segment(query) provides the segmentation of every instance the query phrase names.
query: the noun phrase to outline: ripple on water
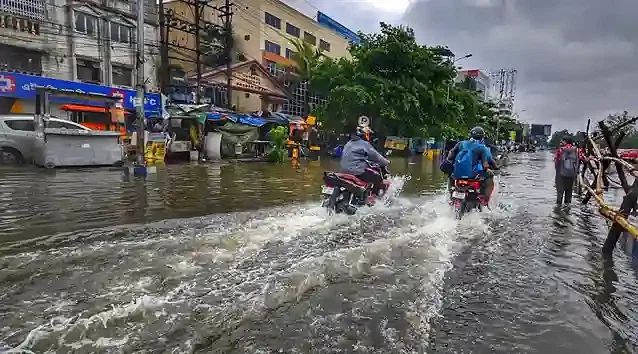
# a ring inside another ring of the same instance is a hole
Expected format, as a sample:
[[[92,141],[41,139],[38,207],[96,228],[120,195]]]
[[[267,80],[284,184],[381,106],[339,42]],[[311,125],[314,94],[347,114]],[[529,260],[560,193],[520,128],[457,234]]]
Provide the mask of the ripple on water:
[[[443,274],[450,264],[456,245],[455,221],[448,215],[432,216],[443,202],[440,198],[398,199],[389,206],[378,205],[353,217],[339,216],[328,219],[325,211],[315,205],[279,208],[252,213],[236,213],[109,229],[78,231],[5,244],[2,270],[3,306],[8,310],[2,318],[4,325],[0,330],[5,343],[36,352],[53,349],[85,352],[175,348],[180,351],[227,352],[250,350],[254,352],[350,349],[354,346],[365,352],[421,351],[429,330],[429,320],[437,311]]]

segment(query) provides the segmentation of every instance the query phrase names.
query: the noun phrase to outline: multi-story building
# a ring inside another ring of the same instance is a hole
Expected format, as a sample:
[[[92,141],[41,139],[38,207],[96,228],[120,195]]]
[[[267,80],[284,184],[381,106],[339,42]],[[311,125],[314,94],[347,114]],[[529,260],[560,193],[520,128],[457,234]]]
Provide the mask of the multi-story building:
[[[12,72],[16,75],[36,75],[52,79],[86,83],[118,88],[133,88],[134,82],[136,55],[136,22],[137,2],[121,0],[0,0],[0,71]],[[154,0],[144,0],[145,12],[144,33],[145,31],[144,75],[147,87],[151,89],[156,88],[156,57],[159,52],[158,34],[157,6]],[[3,92],[5,101],[9,99],[7,92]],[[0,112],[8,109],[0,107]]]
[[[462,70],[458,72],[456,77],[455,82],[459,83],[464,81],[469,78],[471,80],[471,84],[472,88],[479,92],[483,100],[488,100],[490,94],[489,90],[490,86],[490,80],[489,76],[482,71],[478,69],[474,69],[472,70]]]
[[[301,115],[303,110],[303,98],[307,89],[306,83],[293,83],[289,76],[294,64],[293,58],[294,47],[290,40],[302,40],[320,49],[326,56],[335,58],[348,55],[349,42],[359,40],[354,33],[322,13],[317,14],[316,21],[279,0],[240,0],[234,2],[237,6],[233,8],[234,13],[232,24],[234,41],[233,66],[233,92],[231,105],[240,111],[269,110]],[[196,55],[194,34],[169,28],[169,55],[172,64],[179,66],[191,83],[196,73]],[[209,90],[203,94],[217,104],[222,106],[226,103],[224,97],[226,75],[222,67],[210,72],[203,68],[203,81]],[[172,11],[172,17],[177,20],[174,27],[179,27],[179,21],[194,24],[192,6],[182,1],[168,1],[164,6]],[[205,9],[202,14],[202,23],[211,23],[221,26],[220,11]],[[311,95],[309,99],[311,105],[320,102],[320,98]]]

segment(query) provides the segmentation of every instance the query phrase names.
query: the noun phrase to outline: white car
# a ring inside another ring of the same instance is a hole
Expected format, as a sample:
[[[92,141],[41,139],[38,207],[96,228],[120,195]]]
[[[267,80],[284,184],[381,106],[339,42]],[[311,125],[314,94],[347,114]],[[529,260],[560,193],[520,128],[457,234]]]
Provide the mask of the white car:
[[[11,162],[20,164],[28,161],[32,161],[34,156],[35,132],[34,116],[31,114],[10,114],[6,115],[0,115],[0,163],[7,162]],[[46,125],[47,128],[52,128],[89,131],[92,130],[77,123],[62,119],[56,118],[48,118]]]

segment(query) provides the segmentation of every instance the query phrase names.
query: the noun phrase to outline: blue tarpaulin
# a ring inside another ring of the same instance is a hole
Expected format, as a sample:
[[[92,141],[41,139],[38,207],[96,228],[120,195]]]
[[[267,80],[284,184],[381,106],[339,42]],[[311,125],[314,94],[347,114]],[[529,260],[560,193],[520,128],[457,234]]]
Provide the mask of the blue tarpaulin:
[[[208,120],[217,121],[224,119],[227,119],[233,122],[252,126],[259,127],[265,124],[264,120],[258,117],[250,115],[244,114],[234,114],[214,112],[208,112],[206,117]]]
[[[208,112],[206,115],[206,119],[214,121],[218,121],[223,119],[227,119],[232,121],[235,122],[237,121],[237,118],[231,115],[223,113],[215,112]]]

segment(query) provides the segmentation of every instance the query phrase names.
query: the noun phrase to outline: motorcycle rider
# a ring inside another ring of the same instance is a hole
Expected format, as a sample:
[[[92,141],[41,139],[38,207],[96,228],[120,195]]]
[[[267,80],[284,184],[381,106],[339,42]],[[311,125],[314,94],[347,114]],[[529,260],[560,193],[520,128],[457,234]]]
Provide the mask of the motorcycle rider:
[[[495,170],[499,170],[493,158],[489,148],[487,148],[483,142],[485,137],[485,132],[482,127],[477,126],[470,131],[470,139],[459,142],[449,153],[447,159],[454,167],[449,179],[449,188],[451,193],[455,180],[460,178],[469,179],[481,180],[481,187],[480,194],[485,198],[484,203],[488,204],[494,188],[493,177],[493,173],[490,169]]]
[[[369,162],[378,163],[381,167],[385,167],[391,162],[380,154],[369,142],[365,140],[369,131],[365,126],[357,126],[355,134],[351,135],[351,140],[344,146],[340,162],[340,166],[343,173],[351,174],[368,183],[372,184],[372,194],[367,201],[369,205],[374,203],[374,196],[377,195],[383,183],[382,177],[378,172],[373,169],[369,168]]]

